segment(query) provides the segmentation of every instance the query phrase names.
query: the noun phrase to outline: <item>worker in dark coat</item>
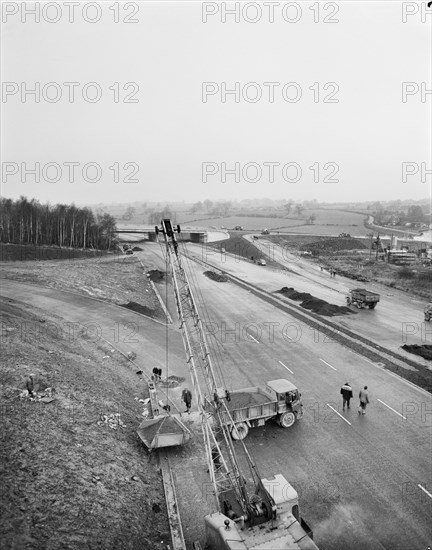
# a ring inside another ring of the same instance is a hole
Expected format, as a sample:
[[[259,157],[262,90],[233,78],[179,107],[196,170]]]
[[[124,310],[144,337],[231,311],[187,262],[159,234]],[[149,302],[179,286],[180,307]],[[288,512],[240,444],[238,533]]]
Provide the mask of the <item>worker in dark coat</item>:
[[[30,397],[34,397],[34,376],[35,376],[32,372],[27,379],[26,384],[26,386],[27,390]]]
[[[349,410],[350,406],[350,399],[353,398],[353,394],[352,389],[348,382],[346,382],[342,387],[340,391],[341,394],[343,398],[343,412],[345,409],[345,405]]]
[[[186,411],[184,412],[188,412],[190,414],[191,403],[192,399],[192,395],[189,389],[185,388],[182,393],[182,398],[186,406]]]

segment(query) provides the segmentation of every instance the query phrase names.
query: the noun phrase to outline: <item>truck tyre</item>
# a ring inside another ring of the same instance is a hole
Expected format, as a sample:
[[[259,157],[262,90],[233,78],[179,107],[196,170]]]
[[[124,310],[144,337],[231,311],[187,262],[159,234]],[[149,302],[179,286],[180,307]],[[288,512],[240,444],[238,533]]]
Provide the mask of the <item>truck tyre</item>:
[[[425,321],[430,321],[430,314],[426,313],[428,314],[425,314]]]
[[[284,428],[288,428],[292,426],[295,422],[296,418],[294,413],[290,411],[288,411],[280,415],[279,422],[280,426]]]
[[[231,435],[234,440],[242,440],[247,436],[249,429],[248,425],[245,423],[240,423],[235,426],[232,427],[231,431]]]
[[[350,297],[347,297],[346,299],[348,307],[350,304],[351,306],[352,301]]]
[[[374,309],[376,305],[376,303],[369,304],[369,309]]]

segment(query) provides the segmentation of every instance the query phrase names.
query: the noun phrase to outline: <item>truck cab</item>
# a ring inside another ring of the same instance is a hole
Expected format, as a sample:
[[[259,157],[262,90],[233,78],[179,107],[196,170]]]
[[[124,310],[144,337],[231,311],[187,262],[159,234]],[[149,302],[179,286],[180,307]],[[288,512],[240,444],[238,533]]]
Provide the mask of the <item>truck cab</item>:
[[[286,379],[278,379],[267,382],[266,389],[274,398],[277,402],[278,422],[282,427],[291,427],[295,421],[303,416],[303,405],[301,399],[301,394],[296,386]]]

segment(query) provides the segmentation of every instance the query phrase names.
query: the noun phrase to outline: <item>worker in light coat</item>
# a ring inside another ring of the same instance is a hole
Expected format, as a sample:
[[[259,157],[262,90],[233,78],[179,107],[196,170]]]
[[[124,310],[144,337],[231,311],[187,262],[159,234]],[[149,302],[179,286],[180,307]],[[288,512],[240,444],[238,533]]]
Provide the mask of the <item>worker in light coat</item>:
[[[366,412],[366,407],[369,402],[368,392],[367,391],[368,387],[364,386],[363,390],[360,391],[359,394],[360,403],[358,413],[364,415]]]

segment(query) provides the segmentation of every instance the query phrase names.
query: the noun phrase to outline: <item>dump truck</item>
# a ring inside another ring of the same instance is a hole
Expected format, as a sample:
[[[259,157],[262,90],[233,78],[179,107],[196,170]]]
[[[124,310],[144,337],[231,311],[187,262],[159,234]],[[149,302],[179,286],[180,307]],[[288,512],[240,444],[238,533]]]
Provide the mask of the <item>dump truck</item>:
[[[432,317],[432,303],[428,303],[424,308],[424,317],[425,321],[430,321]]]
[[[374,309],[379,301],[381,296],[377,293],[363,289],[357,288],[359,289],[352,289],[346,299],[348,306],[353,305],[360,309],[368,307],[370,309]]]
[[[299,419],[303,416],[303,407],[300,393],[296,386],[286,379],[278,379],[267,382],[264,388],[252,387],[232,391],[224,398],[229,414],[222,412],[223,421],[229,427],[232,438],[236,440],[244,439],[247,435],[250,428],[264,425],[267,420],[274,419],[282,428],[289,428]]]

